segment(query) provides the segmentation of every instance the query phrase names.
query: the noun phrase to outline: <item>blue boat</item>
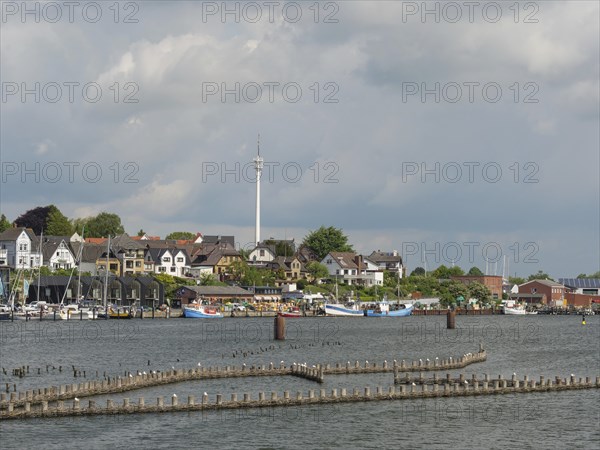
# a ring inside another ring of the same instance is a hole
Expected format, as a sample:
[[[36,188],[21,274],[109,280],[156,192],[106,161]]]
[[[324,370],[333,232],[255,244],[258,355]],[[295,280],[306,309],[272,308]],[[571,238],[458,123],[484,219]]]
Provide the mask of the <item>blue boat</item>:
[[[219,312],[216,308],[212,307],[195,304],[190,304],[183,307],[183,313],[184,317],[189,318],[206,318],[208,319],[223,318],[223,314]]]
[[[406,307],[402,309],[390,310],[390,302],[378,302],[376,309],[365,309],[364,315],[368,317],[403,317],[411,315],[413,310],[413,305],[403,305]]]

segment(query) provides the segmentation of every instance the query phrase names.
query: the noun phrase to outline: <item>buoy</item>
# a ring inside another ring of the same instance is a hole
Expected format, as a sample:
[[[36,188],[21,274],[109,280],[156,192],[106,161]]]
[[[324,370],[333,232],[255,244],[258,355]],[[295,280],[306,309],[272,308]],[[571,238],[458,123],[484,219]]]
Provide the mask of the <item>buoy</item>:
[[[586,325],[585,315],[583,315],[582,321],[582,325]]]

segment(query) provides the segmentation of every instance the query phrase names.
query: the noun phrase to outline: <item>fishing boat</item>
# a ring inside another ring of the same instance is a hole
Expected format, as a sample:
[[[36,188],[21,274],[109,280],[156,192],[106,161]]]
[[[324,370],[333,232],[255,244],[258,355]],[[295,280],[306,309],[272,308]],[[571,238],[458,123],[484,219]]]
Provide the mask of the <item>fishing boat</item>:
[[[375,308],[371,309],[364,309],[364,315],[368,317],[403,317],[411,315],[413,310],[413,305],[403,305],[402,304],[403,308],[399,308],[399,304],[397,309],[390,309],[390,303],[386,301],[382,301],[377,303]]]
[[[358,309],[357,305],[345,305],[338,303],[325,303],[325,311],[326,315],[331,316],[359,317],[363,317],[364,313],[362,310]]]
[[[505,305],[504,307],[503,305],[503,313],[506,315],[526,315],[527,311],[521,306],[516,306],[510,307]]]
[[[222,313],[218,311],[215,307],[208,306],[195,303],[192,303],[187,305],[183,306],[183,316],[187,318],[210,318],[208,319],[222,318],[224,317]]]

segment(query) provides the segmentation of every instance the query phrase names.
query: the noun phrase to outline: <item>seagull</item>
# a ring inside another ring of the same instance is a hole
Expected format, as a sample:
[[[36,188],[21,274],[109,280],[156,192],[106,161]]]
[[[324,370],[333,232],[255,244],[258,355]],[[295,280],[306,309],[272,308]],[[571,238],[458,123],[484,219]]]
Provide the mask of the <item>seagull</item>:
[[[197,365],[199,367],[201,367],[201,363],[199,361]]]

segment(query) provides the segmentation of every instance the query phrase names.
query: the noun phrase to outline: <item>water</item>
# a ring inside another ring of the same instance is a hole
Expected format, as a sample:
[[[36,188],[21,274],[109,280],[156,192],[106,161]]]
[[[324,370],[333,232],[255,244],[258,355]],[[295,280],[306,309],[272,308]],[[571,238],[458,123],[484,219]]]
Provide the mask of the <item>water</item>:
[[[195,367],[199,362],[205,366],[305,362],[309,364],[363,361],[432,359],[477,352],[481,341],[488,353],[488,361],[465,368],[465,374],[539,377],[600,375],[600,316],[588,317],[586,327],[577,316],[457,316],[457,330],[446,330],[444,316],[414,316],[395,319],[336,318],[287,319],[287,341],[273,341],[273,318],[231,319],[208,321],[182,319],[78,322],[28,322],[0,323],[0,364],[9,374],[0,376],[0,383],[17,383],[18,390],[84,381],[73,377],[72,366],[86,371],[87,379],[130,372]],[[1,449],[46,448],[189,448],[193,447],[308,448],[597,448],[600,441],[599,392],[594,390],[444,399],[375,402],[335,405],[201,412],[64,418],[0,422]],[[356,387],[388,387],[393,381],[391,373],[369,375],[327,376],[322,386],[296,377],[265,377],[187,382],[96,398],[101,406],[108,397],[118,401],[128,396],[134,404],[141,395],[149,405],[158,396],[164,396],[166,405],[174,392],[184,402],[189,394],[199,399],[204,391],[213,399],[218,392],[227,400],[232,392],[242,394],[288,390],[292,392],[346,387],[350,393]],[[29,364],[31,374],[21,379],[11,376],[11,369]]]

